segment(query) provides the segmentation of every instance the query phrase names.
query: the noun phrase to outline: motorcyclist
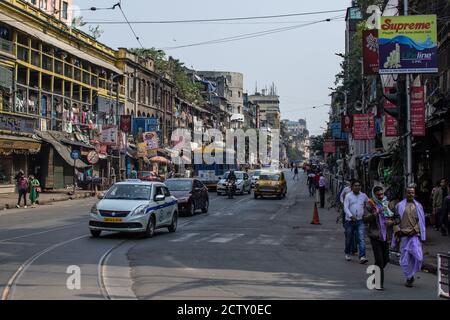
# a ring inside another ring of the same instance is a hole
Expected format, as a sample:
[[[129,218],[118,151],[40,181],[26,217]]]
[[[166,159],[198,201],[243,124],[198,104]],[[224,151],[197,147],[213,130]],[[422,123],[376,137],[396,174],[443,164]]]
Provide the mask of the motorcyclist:
[[[231,170],[227,178],[227,182],[229,185],[230,190],[229,191],[229,196],[232,196],[234,193],[234,191],[236,183],[237,178],[234,172],[234,170]]]

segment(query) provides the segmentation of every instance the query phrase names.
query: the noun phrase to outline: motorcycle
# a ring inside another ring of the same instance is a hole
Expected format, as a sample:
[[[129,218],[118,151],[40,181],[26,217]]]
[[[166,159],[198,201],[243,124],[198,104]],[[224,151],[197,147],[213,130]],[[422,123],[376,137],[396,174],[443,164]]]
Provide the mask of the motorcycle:
[[[235,181],[228,181],[226,185],[226,194],[228,195],[228,199],[233,199],[233,197],[236,191],[236,186]]]

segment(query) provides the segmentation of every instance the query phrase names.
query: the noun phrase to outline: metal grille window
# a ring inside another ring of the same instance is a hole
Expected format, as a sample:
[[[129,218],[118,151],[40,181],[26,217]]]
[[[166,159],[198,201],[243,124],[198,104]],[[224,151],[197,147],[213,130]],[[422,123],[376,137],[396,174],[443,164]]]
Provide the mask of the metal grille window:
[[[13,81],[12,80],[13,74],[12,69],[7,68],[0,66],[0,86],[7,89],[12,90]]]

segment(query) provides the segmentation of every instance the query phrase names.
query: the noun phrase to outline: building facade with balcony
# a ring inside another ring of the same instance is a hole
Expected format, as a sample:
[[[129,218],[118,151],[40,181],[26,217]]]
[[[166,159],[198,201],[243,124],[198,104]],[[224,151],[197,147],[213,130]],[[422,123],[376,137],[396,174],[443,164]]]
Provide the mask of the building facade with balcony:
[[[88,148],[90,140],[98,139],[101,125],[118,123],[118,115],[124,111],[125,93],[125,85],[121,70],[117,66],[117,53],[81,31],[68,27],[65,22],[25,1],[15,0],[0,1],[0,66],[1,70],[0,85],[0,129],[2,136],[0,140],[0,184],[11,185],[16,172],[21,168],[27,174],[35,173],[45,188],[63,188],[67,184],[72,183],[73,163],[70,157],[70,150]],[[76,166],[80,170],[87,167],[86,160],[79,160]]]

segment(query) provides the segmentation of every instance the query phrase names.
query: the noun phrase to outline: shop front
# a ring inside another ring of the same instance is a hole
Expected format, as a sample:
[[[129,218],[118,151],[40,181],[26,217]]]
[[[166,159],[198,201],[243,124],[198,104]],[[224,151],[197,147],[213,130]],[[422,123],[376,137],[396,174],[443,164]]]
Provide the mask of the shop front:
[[[23,170],[26,175],[31,174],[35,174],[35,165],[34,156],[41,150],[41,142],[32,138],[14,135],[0,134],[0,193],[11,193],[15,192],[15,176],[19,170]]]

